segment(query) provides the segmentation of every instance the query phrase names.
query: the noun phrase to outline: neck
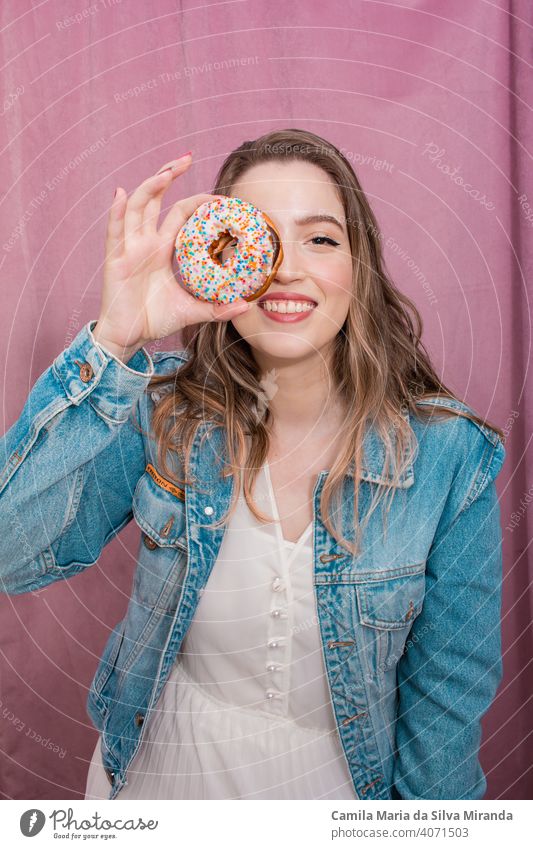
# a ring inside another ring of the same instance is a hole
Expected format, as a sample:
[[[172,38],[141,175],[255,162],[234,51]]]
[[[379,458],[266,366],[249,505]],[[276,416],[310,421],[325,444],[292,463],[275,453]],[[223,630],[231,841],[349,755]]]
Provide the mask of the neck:
[[[261,370],[261,383],[265,392],[265,404],[271,416],[271,429],[274,434],[308,435],[312,438],[325,434],[342,419],[343,413],[342,407],[331,378],[331,371],[320,352],[309,358],[289,362],[285,359],[267,358],[261,354],[256,357]]]

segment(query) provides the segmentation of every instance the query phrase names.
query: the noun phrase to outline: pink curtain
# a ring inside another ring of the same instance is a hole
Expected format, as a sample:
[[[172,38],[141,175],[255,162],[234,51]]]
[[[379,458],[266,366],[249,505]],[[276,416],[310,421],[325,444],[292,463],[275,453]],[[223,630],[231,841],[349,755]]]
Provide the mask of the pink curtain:
[[[18,416],[31,385],[88,320],[98,317],[105,222],[116,185],[131,189],[170,159],[192,148],[194,166],[169,192],[167,205],[184,196],[211,190],[215,173],[227,153],[241,142],[274,128],[299,127],[314,131],[339,146],[354,165],[381,224],[386,261],[399,287],[415,300],[425,320],[424,340],[446,382],[486,417],[506,429],[508,458],[497,485],[501,497],[505,568],[502,627],[505,676],[495,703],[485,718],[482,757],[490,799],[531,799],[533,779],[527,745],[531,728],[531,603],[529,546],[532,519],[531,390],[527,387],[531,329],[527,287],[533,222],[533,187],[531,183],[531,54],[532,8],[528,0],[365,0],[289,3],[278,0],[243,0],[140,3],[98,0],[91,4],[8,2],[0,4],[3,82],[1,180],[1,298],[2,426],[5,431]],[[106,548],[98,564],[75,578],[33,594],[0,598],[0,791],[2,798],[83,798],[88,762],[98,736],[85,711],[86,692],[112,625],[123,615],[130,591],[138,533],[133,523]]]

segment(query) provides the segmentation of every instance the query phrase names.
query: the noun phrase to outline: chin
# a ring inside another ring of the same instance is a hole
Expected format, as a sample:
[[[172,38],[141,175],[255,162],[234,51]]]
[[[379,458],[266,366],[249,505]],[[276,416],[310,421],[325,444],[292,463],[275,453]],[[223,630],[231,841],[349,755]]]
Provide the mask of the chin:
[[[259,351],[264,355],[280,360],[296,360],[312,356],[317,353],[317,347],[312,341],[285,334],[276,334],[275,332],[265,337],[264,335],[248,341],[251,347]]]

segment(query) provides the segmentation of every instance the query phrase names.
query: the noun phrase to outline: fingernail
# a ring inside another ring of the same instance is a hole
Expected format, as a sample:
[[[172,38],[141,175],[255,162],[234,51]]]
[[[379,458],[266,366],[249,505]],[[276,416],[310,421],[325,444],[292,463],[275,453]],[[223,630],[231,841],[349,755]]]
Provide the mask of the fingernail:
[[[156,171],[156,175],[158,175],[165,172],[169,170],[172,170],[173,166],[167,166],[167,167],[160,169],[157,173]],[[180,161],[188,156],[189,156],[193,153],[190,151],[185,154],[184,154],[177,159],[176,158],[175,162],[179,162]]]

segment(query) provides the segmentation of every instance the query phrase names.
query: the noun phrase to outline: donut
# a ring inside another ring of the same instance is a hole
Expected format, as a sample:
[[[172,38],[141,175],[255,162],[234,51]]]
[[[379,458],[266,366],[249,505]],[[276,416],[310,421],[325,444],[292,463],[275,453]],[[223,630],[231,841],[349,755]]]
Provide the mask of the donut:
[[[199,206],[178,233],[175,243],[175,256],[181,278],[186,289],[196,298],[211,302],[230,303],[240,298],[249,301],[256,299],[267,290],[282,260],[283,254],[279,235],[273,223],[266,214],[251,204],[237,197],[220,196]],[[237,244],[232,255],[223,262],[220,256],[225,247],[236,239]]]

